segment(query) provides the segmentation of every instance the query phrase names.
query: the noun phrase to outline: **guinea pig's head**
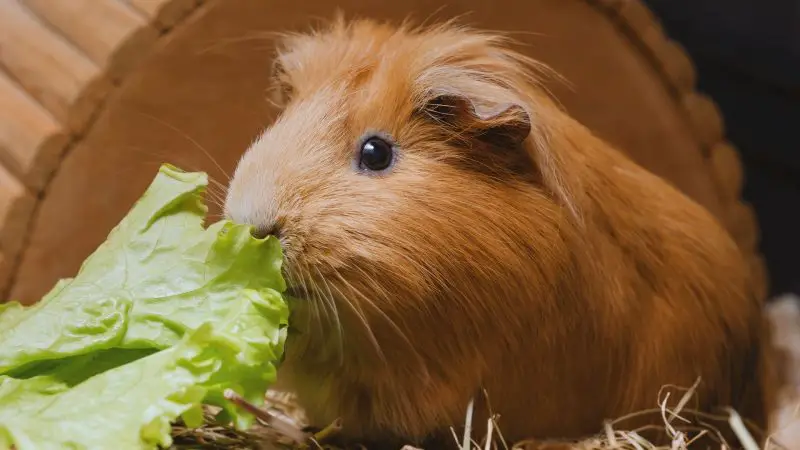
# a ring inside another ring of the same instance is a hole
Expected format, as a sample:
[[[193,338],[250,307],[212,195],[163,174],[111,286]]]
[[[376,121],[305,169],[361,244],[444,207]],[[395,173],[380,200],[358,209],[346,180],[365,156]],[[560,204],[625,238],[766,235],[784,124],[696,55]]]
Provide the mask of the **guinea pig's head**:
[[[514,303],[520,294],[543,297],[552,289],[567,257],[564,249],[565,195],[552,168],[554,157],[547,150],[547,133],[540,108],[553,108],[534,82],[537,64],[503,47],[501,38],[450,25],[421,29],[390,26],[369,21],[337,22],[322,31],[286,36],[275,59],[275,99],[282,109],[276,121],[262,133],[243,156],[233,176],[225,206],[228,217],[280,238],[285,254],[284,274],[292,297],[292,329],[287,347],[287,358],[323,363],[339,360],[374,372],[394,360],[393,373],[441,374],[450,359],[475,361],[478,341],[497,346],[497,323],[519,321]]]

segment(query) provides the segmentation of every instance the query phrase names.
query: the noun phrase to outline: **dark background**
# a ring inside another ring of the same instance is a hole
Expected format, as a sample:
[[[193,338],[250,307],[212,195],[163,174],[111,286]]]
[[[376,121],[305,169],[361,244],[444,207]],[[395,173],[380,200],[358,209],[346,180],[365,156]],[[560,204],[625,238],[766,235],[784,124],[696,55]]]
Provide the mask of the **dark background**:
[[[770,291],[773,296],[793,292],[800,295],[800,0],[643,0],[659,18],[669,36],[683,46],[694,60],[698,74],[698,89],[710,95],[722,110],[728,139],[740,150],[745,168],[744,198],[757,210],[761,232],[761,249],[766,259],[770,275]]]

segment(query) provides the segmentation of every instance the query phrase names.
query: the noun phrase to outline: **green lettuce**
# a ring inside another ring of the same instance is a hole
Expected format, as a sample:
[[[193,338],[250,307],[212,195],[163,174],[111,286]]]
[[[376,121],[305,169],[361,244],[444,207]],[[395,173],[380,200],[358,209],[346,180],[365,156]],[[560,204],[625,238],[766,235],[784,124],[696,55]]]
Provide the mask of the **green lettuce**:
[[[237,411],[223,399],[222,390],[231,388],[254,404],[262,404],[264,391],[273,381],[285,340],[288,308],[281,294],[286,287],[281,275],[282,251],[276,238],[254,239],[249,226],[222,221],[205,228],[203,223],[207,210],[202,197],[209,181],[204,173],[187,173],[165,164],[142,197],[82,266],[74,278],[62,280],[38,303],[28,308],[15,303],[0,305],[0,449],[95,448],[136,449],[168,444],[170,421],[181,415],[194,415],[202,402],[221,405],[239,427],[248,427],[253,417]]]

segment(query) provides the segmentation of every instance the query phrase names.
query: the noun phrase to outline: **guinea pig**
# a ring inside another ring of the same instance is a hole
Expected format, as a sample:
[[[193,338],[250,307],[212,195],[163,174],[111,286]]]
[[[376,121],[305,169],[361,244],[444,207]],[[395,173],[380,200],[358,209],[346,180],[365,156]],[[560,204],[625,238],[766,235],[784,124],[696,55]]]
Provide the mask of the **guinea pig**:
[[[602,431],[604,420],[656,407],[664,385],[690,386],[700,379],[692,404],[700,411],[711,412],[729,406],[762,428],[767,426],[767,401],[762,384],[764,371],[762,307],[741,251],[715,218],[673,186],[639,166],[571,118],[543,86],[548,68],[512,49],[505,37],[450,23],[421,27],[339,18],[317,30],[284,35],[277,47],[274,97],[281,113],[242,156],[229,185],[224,214],[234,221],[253,225],[258,235],[274,235],[282,242],[292,313],[285,357],[279,369],[279,387],[294,392],[312,424],[322,426],[340,418],[345,439],[383,445],[453,442],[449,427],[462,428],[469,403],[473,399],[475,432],[495,413],[504,439],[576,439]]]

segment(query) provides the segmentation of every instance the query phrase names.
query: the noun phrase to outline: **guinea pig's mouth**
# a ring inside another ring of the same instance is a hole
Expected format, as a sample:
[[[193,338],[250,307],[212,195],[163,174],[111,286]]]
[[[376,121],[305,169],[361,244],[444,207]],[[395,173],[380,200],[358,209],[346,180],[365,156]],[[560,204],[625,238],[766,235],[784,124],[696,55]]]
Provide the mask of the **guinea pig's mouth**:
[[[316,284],[314,280],[306,274],[293,271],[288,267],[284,267],[282,272],[284,280],[286,281],[286,288],[283,293],[289,300],[308,301],[317,298],[319,293],[315,291]]]
[[[306,286],[298,284],[287,285],[286,289],[283,294],[293,300],[307,300],[311,298],[312,294]]]
[[[289,335],[304,335],[308,330],[297,324],[301,321],[296,320],[296,315],[299,313],[298,308],[305,309],[303,304],[307,304],[309,299],[313,298],[312,294],[305,286],[299,285],[289,285],[283,293],[283,295],[289,306],[290,316],[288,331]]]
[[[297,299],[302,299],[308,297],[308,292],[305,287],[299,286],[288,286],[284,293],[288,296]]]

